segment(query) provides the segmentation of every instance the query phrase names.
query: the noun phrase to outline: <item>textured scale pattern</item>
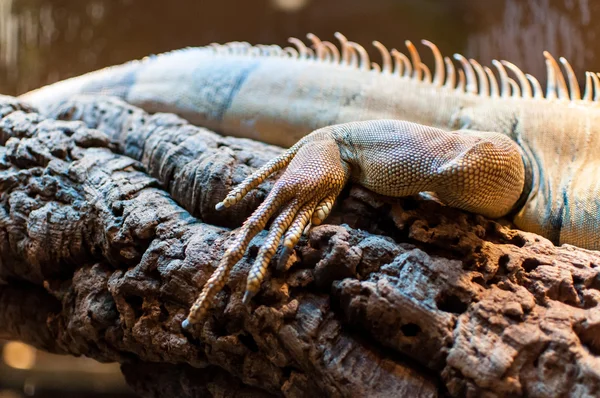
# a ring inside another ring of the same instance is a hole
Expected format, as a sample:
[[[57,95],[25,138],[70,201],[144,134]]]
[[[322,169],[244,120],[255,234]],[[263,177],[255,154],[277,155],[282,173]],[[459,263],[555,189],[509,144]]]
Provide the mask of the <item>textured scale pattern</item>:
[[[243,301],[247,303],[259,290],[270,262],[283,238],[285,247],[290,250],[298,241],[309,220],[319,225],[328,215],[338,194],[350,178],[378,193],[390,196],[404,196],[426,191],[435,192],[439,199],[453,206],[493,217],[502,216],[511,210],[522,193],[524,185],[524,168],[518,145],[502,134],[465,131],[449,132],[413,123],[393,120],[378,120],[337,125],[317,130],[304,138],[283,154],[261,168],[235,188],[216,208],[221,209],[235,205],[246,194],[274,172],[287,166],[286,170],[262,204],[243,225],[214,273],[205,285],[201,294],[192,307],[183,327],[201,321],[206,315],[215,296],[223,287],[231,269],[242,257],[251,239],[264,228],[271,217],[275,218],[247,278],[247,286]]]
[[[361,172],[352,179],[373,191],[384,195],[397,197],[411,195],[426,191],[432,191],[447,204],[490,217],[499,217],[509,212],[522,193],[524,169],[517,145],[507,137],[498,133],[475,132],[466,130],[449,132],[408,122],[388,121],[353,122],[337,128],[351,131],[342,139],[349,150],[348,162],[356,164]]]

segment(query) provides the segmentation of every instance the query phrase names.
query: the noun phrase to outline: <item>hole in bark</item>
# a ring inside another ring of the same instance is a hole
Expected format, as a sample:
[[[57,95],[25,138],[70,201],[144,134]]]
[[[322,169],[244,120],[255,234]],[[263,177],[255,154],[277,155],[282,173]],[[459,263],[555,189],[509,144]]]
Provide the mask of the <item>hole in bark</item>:
[[[401,330],[404,335],[408,337],[413,337],[420,333],[421,329],[417,324],[413,323],[408,323],[406,324],[401,326]]]
[[[251,335],[245,334],[241,334],[239,335],[238,336],[238,340],[247,348],[252,352],[258,352],[259,350],[257,343],[255,341]]]
[[[467,309],[468,305],[463,302],[455,295],[447,295],[443,293],[437,298],[436,302],[438,309],[442,311],[458,314],[464,313]]]
[[[361,285],[360,295],[366,298],[369,298],[373,292],[372,289],[370,289],[366,286]]]
[[[123,216],[123,204],[120,202],[116,202],[112,207],[112,212],[115,217],[119,217]]]
[[[589,288],[597,290],[600,290],[600,274],[599,272],[591,282]]]
[[[294,370],[295,369],[290,366],[286,366],[281,369],[281,370],[283,378],[287,379],[288,378],[289,378]]]
[[[507,267],[510,259],[509,255],[505,255],[507,254],[501,256],[498,262],[499,267],[496,273],[489,281],[489,285],[495,285],[502,281],[507,274]]]
[[[470,257],[464,260],[463,261],[463,268],[466,270],[471,270],[478,269],[480,265],[480,258]]]
[[[149,269],[148,274],[149,277],[157,281],[162,281],[162,276],[160,272],[157,267],[153,267]]]
[[[142,309],[143,302],[143,298],[138,296],[131,296],[126,298],[126,301],[134,311],[135,318],[140,318],[143,312]]]
[[[405,211],[409,211],[414,210],[417,208],[418,208],[418,203],[415,199],[408,197],[409,198],[405,198],[402,203],[402,207]]]
[[[497,276],[493,276],[489,281],[489,285],[497,285],[501,280],[501,278]]]
[[[438,219],[434,220],[430,220],[428,223],[429,228],[435,228],[439,226],[441,221]]]
[[[600,326],[596,325],[584,327],[580,326],[573,329],[578,336],[583,346],[585,346],[593,355],[600,356]]]
[[[163,323],[167,321],[169,317],[169,313],[168,312],[162,304],[160,307],[160,309],[159,322]]]
[[[524,247],[526,243],[526,240],[520,235],[516,235],[514,236],[507,242],[521,248],[522,247]]]
[[[521,265],[523,269],[527,272],[531,272],[541,264],[537,259],[533,258],[526,258]]]
[[[501,268],[506,268],[510,260],[510,256],[508,254],[504,254],[499,258],[498,265]]]
[[[480,285],[481,286],[486,287],[486,282],[483,276],[479,275],[472,278],[472,282]]]

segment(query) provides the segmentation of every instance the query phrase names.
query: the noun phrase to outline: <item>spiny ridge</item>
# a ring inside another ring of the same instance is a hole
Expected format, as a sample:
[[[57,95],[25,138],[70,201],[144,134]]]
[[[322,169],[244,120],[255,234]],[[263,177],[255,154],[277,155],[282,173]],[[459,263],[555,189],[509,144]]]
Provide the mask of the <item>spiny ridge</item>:
[[[323,63],[393,76],[484,97],[507,97],[528,99],[565,100],[594,104],[600,102],[600,73],[586,72],[584,95],[581,96],[578,81],[569,62],[564,57],[558,58],[564,70],[549,52],[543,51],[547,69],[547,85],[545,95],[538,80],[533,76],[525,73],[513,63],[503,60],[493,60],[492,64],[495,68],[497,73],[473,59],[468,59],[460,54],[454,54],[454,58],[461,66],[456,67],[450,57],[443,56],[437,46],[428,40],[420,41],[432,52],[434,59],[433,73],[421,60],[421,56],[415,45],[410,41],[404,42],[408,51],[408,56],[395,49],[389,49],[377,40],[372,43],[381,56],[381,63],[372,62],[366,49],[359,44],[348,40],[343,34],[337,32],[333,35],[340,42],[338,46],[331,42],[322,40],[312,33],[306,34],[311,46],[296,38],[289,38],[291,46],[283,48],[276,45],[252,45],[247,42],[231,42],[223,44],[212,43],[207,47],[219,55],[232,55],[262,57],[284,57],[302,61]],[[516,79],[509,76],[509,70]]]

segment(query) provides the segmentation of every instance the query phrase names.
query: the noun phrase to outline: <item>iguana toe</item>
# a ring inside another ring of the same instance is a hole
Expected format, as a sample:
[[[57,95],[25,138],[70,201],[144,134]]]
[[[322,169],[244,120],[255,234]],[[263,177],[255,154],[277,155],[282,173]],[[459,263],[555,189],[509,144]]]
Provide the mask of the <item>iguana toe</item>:
[[[284,247],[291,250],[296,244],[299,240],[305,230],[306,227],[309,223],[312,215],[315,210],[315,206],[316,202],[313,201],[306,204],[300,209],[296,215],[285,236],[283,244]]]

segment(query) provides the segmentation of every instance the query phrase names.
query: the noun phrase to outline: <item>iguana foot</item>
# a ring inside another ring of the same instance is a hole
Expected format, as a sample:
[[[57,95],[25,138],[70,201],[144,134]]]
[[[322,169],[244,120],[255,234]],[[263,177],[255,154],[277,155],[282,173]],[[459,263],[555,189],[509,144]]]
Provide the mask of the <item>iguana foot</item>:
[[[243,225],[215,271],[206,284],[183,325],[188,326],[204,318],[216,295],[223,287],[233,266],[241,259],[252,238],[263,229],[271,217],[275,217],[265,240],[249,273],[243,302],[247,304],[258,291],[266,273],[267,268],[281,241],[287,251],[294,247],[308,224],[318,225],[328,216],[335,200],[352,173],[353,180],[380,194],[397,197],[430,191],[446,204],[490,217],[499,217],[508,214],[522,194],[524,185],[524,168],[519,147],[510,138],[498,133],[470,131],[449,132],[413,123],[394,120],[378,120],[343,124],[320,129],[308,135],[283,154],[265,165],[235,188],[216,208],[221,209],[234,205],[275,171],[288,167],[265,200]]]
[[[349,178],[349,165],[341,159],[339,147],[331,133],[325,129],[314,131],[284,153],[266,164],[246,179],[228,194],[226,198],[216,206],[217,210],[227,208],[237,203],[252,189],[256,187],[272,174],[287,166],[287,170],[275,184],[265,200],[244,223],[236,235],[234,241],[227,250],[215,271],[205,285],[199,297],[191,308],[188,318],[184,321],[183,326],[188,327],[204,318],[212,303],[216,294],[224,287],[231,269],[243,256],[252,238],[263,229],[269,220],[275,216],[267,236],[249,273],[243,302],[247,304],[258,291],[267,271],[268,266],[282,239],[286,248],[291,249],[296,245],[309,222],[318,226],[328,215],[333,203]]]

